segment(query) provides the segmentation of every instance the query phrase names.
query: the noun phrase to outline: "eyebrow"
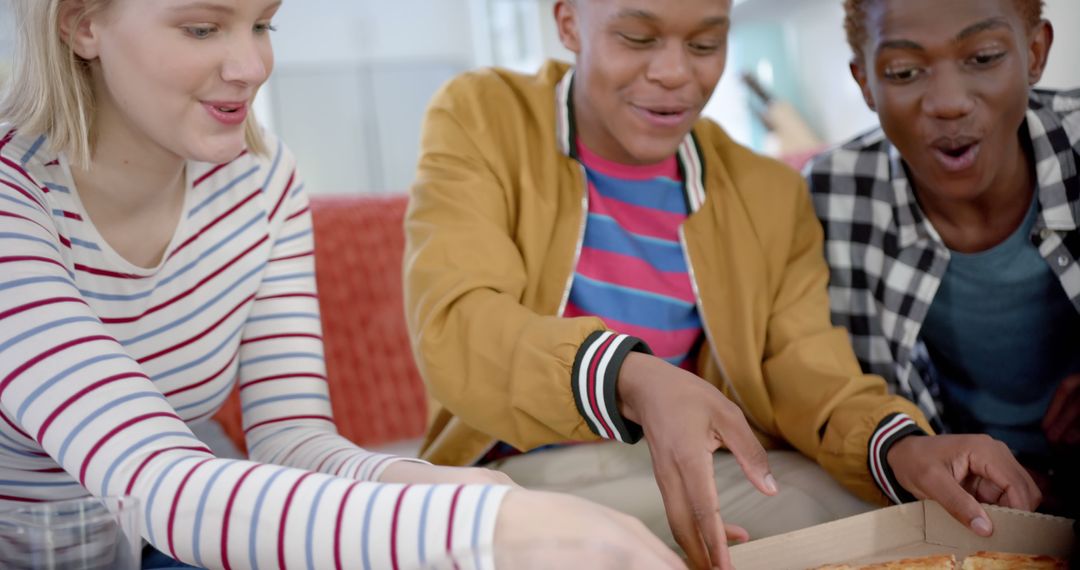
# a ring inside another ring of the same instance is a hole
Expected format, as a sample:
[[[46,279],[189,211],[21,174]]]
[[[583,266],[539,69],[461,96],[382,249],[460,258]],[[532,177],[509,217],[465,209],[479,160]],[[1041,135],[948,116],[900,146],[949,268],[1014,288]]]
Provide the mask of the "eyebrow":
[[[997,29],[1007,29],[1011,31],[1012,27],[1004,18],[995,17],[974,24],[966,28],[962,31],[954,38],[953,42],[958,43],[986,31]],[[880,43],[877,50],[879,52],[888,49],[894,49],[918,51],[925,52],[926,48],[912,40],[887,40]]]
[[[655,13],[645,10],[628,8],[617,13],[613,19],[632,19],[645,20],[654,23],[659,22],[660,18]],[[729,24],[729,16],[714,16],[703,19],[700,24],[701,27],[723,27]]]
[[[995,17],[975,24],[965,29],[956,36],[955,41],[959,42],[977,34],[990,30],[1002,28],[1011,30],[1012,26],[1004,19],[999,17]]]
[[[221,13],[229,15],[235,12],[234,8],[229,5],[211,1],[199,1],[201,2],[187,3],[174,7],[173,11],[178,12],[192,10],[203,10]],[[267,10],[280,6],[283,0],[277,0],[266,7]]]
[[[177,12],[195,10],[203,10],[228,14],[234,13],[234,9],[231,6],[214,2],[202,1],[201,2],[187,3],[175,6],[172,11]]]

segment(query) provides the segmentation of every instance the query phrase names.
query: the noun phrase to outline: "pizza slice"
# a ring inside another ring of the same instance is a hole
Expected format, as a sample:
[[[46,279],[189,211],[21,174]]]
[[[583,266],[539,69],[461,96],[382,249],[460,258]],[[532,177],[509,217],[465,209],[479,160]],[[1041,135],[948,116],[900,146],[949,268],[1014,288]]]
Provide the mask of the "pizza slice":
[[[899,570],[903,569],[910,570],[957,570],[957,559],[951,555],[935,555],[916,558],[910,558],[874,564],[856,566],[844,564],[821,566],[814,570]]]
[[[967,557],[963,563],[962,570],[1063,570],[1067,568],[1065,561],[1054,557],[982,551]]]

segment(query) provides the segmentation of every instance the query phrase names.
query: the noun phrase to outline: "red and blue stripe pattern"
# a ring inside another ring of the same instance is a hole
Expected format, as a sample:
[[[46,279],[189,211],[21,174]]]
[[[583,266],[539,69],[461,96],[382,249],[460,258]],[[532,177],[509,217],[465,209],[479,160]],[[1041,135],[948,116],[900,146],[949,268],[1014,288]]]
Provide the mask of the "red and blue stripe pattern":
[[[655,355],[674,365],[687,365],[702,332],[702,326],[678,229],[688,216],[688,206],[675,155],[659,165],[627,166],[606,161],[579,144],[579,156],[586,169],[589,186],[589,210],[582,249],[564,316],[599,316],[610,329],[639,338],[649,346]]]
[[[581,346],[573,374],[574,393],[583,416],[599,436],[622,441],[632,440],[637,427],[627,430],[614,407],[614,386],[623,357],[631,350],[646,350],[676,366],[693,367],[693,356],[702,334],[702,325],[678,229],[690,213],[676,155],[657,165],[637,166],[620,165],[601,158],[579,143],[578,156],[586,170],[588,182],[588,212],[582,247],[563,317],[598,316],[612,332],[595,334]]]
[[[143,536],[161,550],[191,565],[227,568],[412,568],[490,546],[503,488],[479,486],[408,486],[373,483],[394,458],[362,450],[336,434],[329,404],[314,275],[312,228],[307,196],[289,151],[273,140],[270,158],[245,154],[224,165],[188,164],[185,212],[159,267],[143,268],[128,263],[105,242],[84,210],[64,158],[49,155],[43,139],[0,128],[0,505],[130,493],[143,505]],[[215,413],[234,386],[240,391],[251,462],[217,459],[186,427]],[[490,557],[480,557],[475,566],[490,567]]]

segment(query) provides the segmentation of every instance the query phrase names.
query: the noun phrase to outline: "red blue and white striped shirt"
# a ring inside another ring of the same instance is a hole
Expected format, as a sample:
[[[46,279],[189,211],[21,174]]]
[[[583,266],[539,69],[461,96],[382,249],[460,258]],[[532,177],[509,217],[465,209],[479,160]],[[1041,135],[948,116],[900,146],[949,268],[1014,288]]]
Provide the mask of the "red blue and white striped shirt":
[[[64,158],[50,155],[42,138],[21,136],[9,126],[0,126],[0,506],[80,497],[129,494],[141,499],[143,536],[161,550],[186,563],[215,568],[384,568],[415,567],[443,559],[447,553],[486,550],[491,544],[497,512],[505,487],[373,484],[393,458],[364,451],[335,433],[329,404],[314,275],[312,229],[307,197],[288,149],[273,139],[269,158],[245,154],[225,165],[189,163],[184,214],[158,268],[135,267],[110,248],[85,213]],[[217,459],[186,427],[215,413],[235,385],[240,390],[250,461]],[[490,567],[490,557],[481,557],[478,566]]]
[[[702,327],[682,245],[679,238],[679,228],[689,214],[676,156],[656,165],[636,166],[618,164],[604,159],[578,143],[578,157],[587,170],[589,208],[583,244],[564,317],[597,316],[613,331],[643,340],[656,356],[676,366],[693,367],[693,351],[702,337]]]

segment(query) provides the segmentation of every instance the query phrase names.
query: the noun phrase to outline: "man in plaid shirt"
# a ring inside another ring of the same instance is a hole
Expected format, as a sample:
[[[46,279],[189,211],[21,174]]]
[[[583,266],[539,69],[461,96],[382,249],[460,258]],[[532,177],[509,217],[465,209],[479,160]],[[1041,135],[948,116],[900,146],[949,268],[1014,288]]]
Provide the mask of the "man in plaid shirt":
[[[1053,39],[1053,27],[1041,17],[1042,0],[957,0],[946,4],[929,0],[847,0],[846,31],[855,54],[850,67],[869,106],[879,114],[881,127],[819,157],[807,168],[808,180],[826,235],[825,251],[831,269],[830,294],[834,323],[847,328],[864,371],[884,376],[895,392],[915,401],[938,432],[985,433],[1007,445],[1040,485],[1046,510],[1075,513],[1080,447],[1080,124],[1080,91],[1058,92],[1031,89],[1041,78]],[[1007,490],[985,480],[971,479],[964,486],[982,502],[997,502]],[[905,489],[919,488],[919,481],[899,481]]]

